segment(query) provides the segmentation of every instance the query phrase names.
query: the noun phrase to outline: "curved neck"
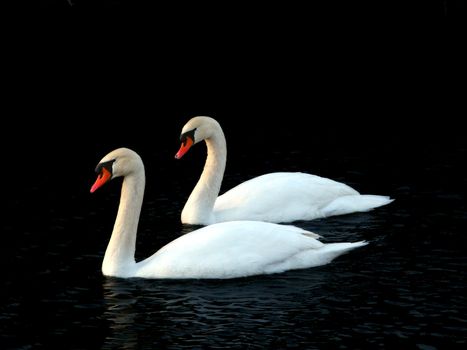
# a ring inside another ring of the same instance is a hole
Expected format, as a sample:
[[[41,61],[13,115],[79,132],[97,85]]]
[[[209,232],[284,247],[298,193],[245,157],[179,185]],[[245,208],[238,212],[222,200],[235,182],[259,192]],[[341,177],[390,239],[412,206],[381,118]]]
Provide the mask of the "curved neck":
[[[213,135],[205,140],[207,148],[207,156],[204,168],[199,180],[186,203],[182,212],[182,221],[189,223],[211,224],[215,218],[212,218],[214,205],[220,191],[226,164],[227,150],[225,137],[220,127]]]
[[[119,207],[112,234],[106,250],[102,266],[103,275],[122,277],[128,276],[135,266],[135,254],[137,230],[142,204],[144,194],[145,182],[144,167],[142,166],[130,175],[124,177],[122,185]]]

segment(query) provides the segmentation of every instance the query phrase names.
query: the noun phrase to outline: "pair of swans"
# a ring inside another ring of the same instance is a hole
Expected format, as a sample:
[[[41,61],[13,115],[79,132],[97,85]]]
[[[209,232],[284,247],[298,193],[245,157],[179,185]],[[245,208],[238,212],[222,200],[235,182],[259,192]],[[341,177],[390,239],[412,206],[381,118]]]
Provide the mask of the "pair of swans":
[[[229,198],[235,197],[233,191],[227,196],[223,206],[215,204],[220,187],[225,166],[225,140],[220,127],[216,121],[207,117],[195,117],[186,124],[182,132],[182,146],[175,157],[179,158],[184,155],[192,144],[204,139],[209,147],[208,160],[202,175],[182,213],[182,221],[209,225],[184,235],[167,244],[151,256],[139,262],[135,262],[135,253],[137,229],[142,205],[145,186],[145,173],[143,161],[137,153],[127,148],[119,148],[112,151],[102,158],[96,168],[98,176],[91,189],[91,193],[112,179],[123,176],[119,207],[112,234],[103,259],[102,269],[103,275],[125,278],[135,277],[148,278],[210,278],[223,279],[275,273],[327,264],[338,256],[358,247],[366,245],[366,241],[325,244],[319,241],[318,235],[295,226],[280,224],[276,222],[258,221],[257,216],[247,216],[241,220],[242,209],[226,210],[225,206]],[[325,194],[326,186],[341,188],[341,196],[346,196],[345,185],[311,175],[296,173],[275,173],[254,179],[239,186],[239,195],[247,195],[250,186],[257,187],[263,182],[270,187],[288,176],[299,177],[302,185],[306,185],[308,176],[321,186],[321,195]],[[368,207],[364,210],[361,204],[355,205],[353,210],[344,210],[338,206],[352,204],[344,200],[334,204],[335,211],[329,210],[330,202],[327,206],[326,215],[338,215],[333,213],[345,213],[372,209]],[[289,216],[267,217],[273,221],[293,221],[300,209],[291,210]],[[209,188],[208,180],[215,178],[217,186]],[[354,200],[358,199],[359,194],[348,188]],[[216,145],[224,143],[224,151],[216,151]],[[258,203],[267,204],[265,199],[258,198]],[[324,216],[319,204],[315,208],[320,208],[321,214],[312,217]],[[249,196],[259,196],[261,192],[257,191]],[[216,177],[215,168],[222,169]],[[274,197],[269,187],[269,197]],[[254,202],[246,200],[249,206]],[[242,203],[238,201],[231,204]]]

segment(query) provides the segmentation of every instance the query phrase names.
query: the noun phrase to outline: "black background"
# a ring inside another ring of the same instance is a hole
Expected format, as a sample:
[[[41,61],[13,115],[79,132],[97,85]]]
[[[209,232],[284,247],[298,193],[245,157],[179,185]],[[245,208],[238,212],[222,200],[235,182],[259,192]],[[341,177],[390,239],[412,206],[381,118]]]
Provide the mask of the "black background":
[[[25,183],[33,183],[43,176],[51,195],[64,196],[62,189],[72,178],[85,182],[100,158],[113,148],[123,146],[133,148],[142,154],[160,151],[160,166],[171,167],[182,124],[194,115],[209,115],[219,120],[228,134],[229,149],[246,150],[253,155],[269,157],[273,148],[368,153],[368,160],[384,153],[400,167],[410,170],[414,163],[429,161],[435,151],[464,148],[465,88],[465,3],[461,1],[387,2],[328,2],[306,6],[294,4],[229,4],[223,5],[174,3],[166,5],[127,1],[39,1],[33,5],[21,2],[16,4],[3,25],[3,134],[5,193],[14,197],[20,196]]]

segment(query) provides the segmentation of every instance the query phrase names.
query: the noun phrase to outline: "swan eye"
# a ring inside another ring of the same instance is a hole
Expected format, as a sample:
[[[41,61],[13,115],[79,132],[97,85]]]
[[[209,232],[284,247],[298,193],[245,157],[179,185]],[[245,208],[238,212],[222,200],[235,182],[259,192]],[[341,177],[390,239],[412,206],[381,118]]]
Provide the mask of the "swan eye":
[[[115,161],[115,159],[113,159],[113,160],[105,162],[99,163],[96,168],[95,171],[95,172],[99,174],[99,178],[103,176],[103,169],[106,169],[111,175],[113,172],[112,166]]]
[[[196,130],[196,128],[189,131],[182,134],[181,133],[180,139],[184,147],[189,139],[191,139],[192,143],[194,143],[194,139],[195,139],[194,135]]]

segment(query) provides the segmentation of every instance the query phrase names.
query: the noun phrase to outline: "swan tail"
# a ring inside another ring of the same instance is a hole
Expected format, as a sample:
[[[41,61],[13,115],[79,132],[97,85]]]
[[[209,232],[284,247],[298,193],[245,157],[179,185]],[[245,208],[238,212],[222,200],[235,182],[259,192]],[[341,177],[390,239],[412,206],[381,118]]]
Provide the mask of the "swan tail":
[[[327,243],[324,247],[320,249],[321,257],[324,263],[327,263],[331,261],[341,255],[347,253],[352,250],[366,245],[369,243],[366,241],[359,241],[355,242],[349,243],[351,242],[337,243]]]
[[[364,246],[368,244],[370,242],[366,241],[359,241],[357,242],[350,242],[328,243],[322,248],[320,249],[324,252],[331,252],[344,253],[356,248]]]
[[[331,243],[325,244],[318,249],[310,249],[301,252],[288,259],[268,265],[265,269],[264,273],[274,273],[283,272],[292,269],[310,268],[311,267],[325,265],[331,262],[335,258],[356,248],[364,246],[369,243],[365,241],[358,241],[360,242],[348,243],[349,242],[341,243]]]
[[[326,206],[322,211],[324,216],[326,217],[330,216],[347,214],[355,212],[364,212],[369,211],[375,208],[386,205],[395,200],[388,196],[374,195],[351,195],[345,196],[338,198]]]

